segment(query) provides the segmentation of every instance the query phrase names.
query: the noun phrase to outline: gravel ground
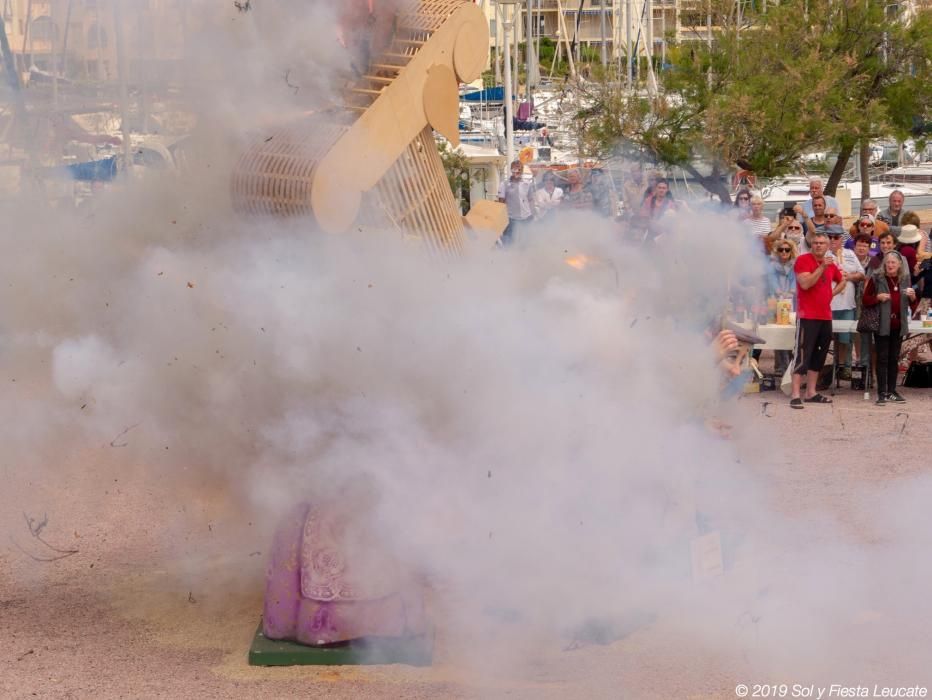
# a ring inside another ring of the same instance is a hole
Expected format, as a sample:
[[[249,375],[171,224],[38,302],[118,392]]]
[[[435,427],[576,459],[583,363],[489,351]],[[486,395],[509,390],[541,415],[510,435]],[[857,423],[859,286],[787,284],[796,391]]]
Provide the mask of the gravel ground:
[[[738,682],[793,682],[832,668],[832,656],[784,669],[781,678],[753,677],[760,667],[753,653],[753,627],[735,629],[729,644],[701,641],[678,624],[679,610],[666,610],[617,641],[567,649],[567,639],[514,637],[504,626],[477,645],[474,659],[453,653],[440,630],[434,667],[250,668],[244,659],[258,617],[265,533],[238,522],[236,510],[212,499],[206,488],[180,505],[156,478],[121,461],[120,450],[107,445],[50,454],[58,463],[55,479],[20,483],[7,465],[0,478],[9,485],[0,496],[0,522],[10,537],[0,552],[0,698],[170,697],[225,698],[236,697],[419,698],[460,697],[559,698],[619,697],[674,698],[734,697]],[[814,515],[833,521],[847,543],[882,548],[891,525],[864,508],[864,495],[894,490],[932,473],[932,391],[904,389],[907,405],[876,407],[857,392],[841,391],[833,406],[809,406],[803,411],[790,410],[782,394],[746,396],[739,404],[757,444],[783,446],[753,466],[776,510],[792,519]],[[829,680],[855,686],[885,675],[903,685],[932,685],[928,665],[932,644],[921,627],[904,630],[881,600],[876,606],[853,611],[838,627],[864,642],[847,649],[846,662],[864,670],[863,677],[835,677]],[[78,549],[78,553],[55,562],[36,562],[21,551],[49,554],[29,534],[21,512],[50,516],[42,536],[60,549]],[[503,648],[510,649],[508,665],[494,662]],[[723,580],[749,573],[738,564]],[[916,523],[924,513],[907,513]],[[799,629],[800,642],[812,635]]]

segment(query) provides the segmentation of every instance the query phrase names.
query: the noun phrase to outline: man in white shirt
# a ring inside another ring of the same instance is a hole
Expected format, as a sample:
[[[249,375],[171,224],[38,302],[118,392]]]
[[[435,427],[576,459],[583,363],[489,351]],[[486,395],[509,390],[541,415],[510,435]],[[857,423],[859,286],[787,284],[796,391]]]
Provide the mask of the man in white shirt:
[[[823,183],[820,177],[814,176],[810,178],[809,185],[810,199],[803,203],[803,208],[806,215],[811,218],[815,215],[812,206],[812,197],[819,195],[825,198],[825,212],[833,211],[835,213],[840,213],[840,209],[839,204],[836,198],[824,194],[823,189]]]
[[[856,313],[856,283],[865,279],[863,266],[854,251],[844,247],[844,227],[836,224],[830,224],[824,228],[829,241],[829,251],[825,258],[830,260],[841,270],[843,277],[848,283],[842,292],[833,297],[831,304],[833,320],[841,320],[854,321]],[[840,379],[850,379],[852,359],[851,344],[852,334],[848,332],[835,334],[834,338],[837,351],[837,362]]]
[[[522,229],[531,222],[535,212],[535,205],[533,191],[533,180],[525,180],[523,176],[524,166],[519,159],[511,163],[511,178],[500,185],[498,196],[498,201],[506,204],[509,222],[501,238],[501,244],[508,247],[523,233]]]

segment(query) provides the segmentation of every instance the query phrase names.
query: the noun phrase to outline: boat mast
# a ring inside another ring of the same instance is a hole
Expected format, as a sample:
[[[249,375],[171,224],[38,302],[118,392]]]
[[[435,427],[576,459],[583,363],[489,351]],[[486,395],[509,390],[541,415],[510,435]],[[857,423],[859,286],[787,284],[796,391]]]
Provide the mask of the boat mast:
[[[124,26],[123,25],[122,0],[116,0],[113,7],[113,11],[117,56],[120,103],[121,111],[121,134],[123,141],[124,168],[127,174],[131,174],[133,166],[131,149],[129,121],[127,64]]]
[[[600,37],[601,59],[601,63],[604,70],[607,66],[607,62],[606,29],[605,5],[601,3],[599,12],[600,16]]]
[[[532,12],[532,0],[526,0],[525,18],[526,22],[525,42],[526,50],[526,90],[525,92],[527,104],[531,105],[532,81],[533,48],[532,39],[532,23],[533,19]]]
[[[625,0],[625,35],[626,57],[626,79],[628,90],[632,91],[634,87],[633,72],[633,67],[631,49],[631,16],[632,4],[631,0]]]

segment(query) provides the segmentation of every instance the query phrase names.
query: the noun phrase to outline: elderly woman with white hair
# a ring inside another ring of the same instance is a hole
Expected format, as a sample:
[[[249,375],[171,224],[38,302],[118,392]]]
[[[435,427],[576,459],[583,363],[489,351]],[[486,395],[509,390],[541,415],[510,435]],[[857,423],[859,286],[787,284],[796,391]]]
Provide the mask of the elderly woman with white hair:
[[[744,219],[744,223],[749,233],[756,239],[763,252],[768,252],[767,247],[767,239],[774,227],[770,219],[763,214],[764,202],[762,198],[758,193],[750,196],[750,209],[747,215]]]
[[[878,393],[877,404],[882,405],[889,401],[902,404],[906,400],[896,391],[899,357],[903,339],[908,335],[909,319],[917,303],[916,291],[910,286],[910,275],[901,255],[895,251],[889,251],[884,256],[881,267],[868,278],[863,294],[862,322],[869,309],[875,309],[876,320],[872,323],[877,358],[876,373]]]

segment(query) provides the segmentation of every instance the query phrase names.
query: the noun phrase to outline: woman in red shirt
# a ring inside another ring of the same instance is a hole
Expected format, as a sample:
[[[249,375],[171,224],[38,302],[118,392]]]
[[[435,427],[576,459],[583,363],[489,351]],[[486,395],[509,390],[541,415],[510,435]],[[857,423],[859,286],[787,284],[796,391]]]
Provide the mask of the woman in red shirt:
[[[865,307],[880,306],[880,327],[874,334],[877,358],[876,367],[878,394],[877,404],[882,405],[889,401],[903,404],[906,400],[896,392],[898,365],[902,340],[908,335],[908,321],[917,299],[915,291],[910,285],[910,276],[899,253],[892,251],[885,254],[882,267],[869,277],[864,290],[862,302]]]

